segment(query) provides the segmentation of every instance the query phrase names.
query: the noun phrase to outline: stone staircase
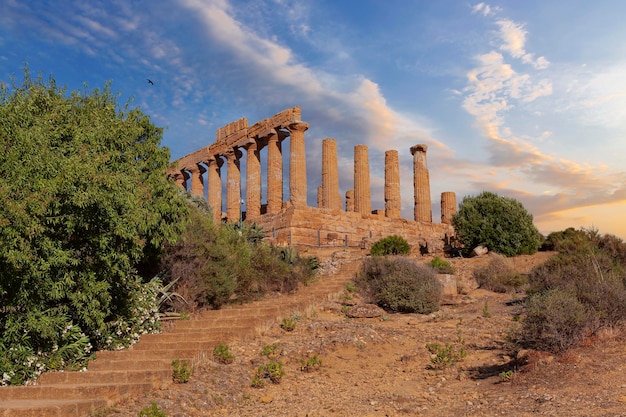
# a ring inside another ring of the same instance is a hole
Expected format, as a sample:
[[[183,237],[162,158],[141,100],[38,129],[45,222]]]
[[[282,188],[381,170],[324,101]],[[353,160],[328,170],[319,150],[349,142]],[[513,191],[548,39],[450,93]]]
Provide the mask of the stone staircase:
[[[0,387],[0,417],[82,417],[99,408],[112,406],[121,399],[137,395],[153,389],[165,387],[172,383],[172,360],[177,359],[192,361],[202,354],[212,355],[213,348],[221,343],[229,343],[236,339],[252,338],[262,329],[274,325],[295,312],[303,313],[323,302],[335,298],[343,292],[345,285],[353,276],[359,265],[360,261],[347,261],[333,274],[319,277],[315,282],[299,289],[297,293],[271,297],[248,304],[203,312],[189,320],[172,322],[163,333],[142,336],[140,342],[125,351],[97,351],[96,360],[89,363],[87,372],[55,372],[43,373],[35,386]]]

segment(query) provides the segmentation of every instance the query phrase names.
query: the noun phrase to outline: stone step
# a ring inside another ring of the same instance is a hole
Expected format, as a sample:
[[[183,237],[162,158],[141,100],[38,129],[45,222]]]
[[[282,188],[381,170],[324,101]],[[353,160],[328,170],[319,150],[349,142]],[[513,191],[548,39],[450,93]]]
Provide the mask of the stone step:
[[[89,364],[96,363],[100,360],[132,360],[136,361],[151,360],[156,360],[160,359],[169,360],[195,357],[199,353],[198,349],[194,349],[184,346],[177,349],[169,349],[165,350],[161,349],[147,350],[135,350],[134,347],[128,350],[114,351],[101,351],[97,352],[96,357],[97,359]],[[208,350],[201,350],[200,352],[206,351]],[[211,353],[213,348],[210,349]]]
[[[137,368],[130,367],[124,368],[120,367],[118,368],[111,366],[105,370],[90,369],[85,372],[48,372],[41,375],[37,382],[41,386],[61,384],[82,384],[111,383],[129,383],[148,382],[158,386],[165,382],[171,381],[172,373],[171,362],[159,363],[154,362],[151,367]]]
[[[252,325],[248,326],[240,326],[228,328],[217,328],[213,327],[201,328],[196,328],[195,330],[191,330],[161,333],[162,334],[147,334],[141,336],[141,344],[149,344],[155,342],[177,342],[182,343],[193,342],[214,341],[222,339],[232,339],[233,336],[244,335],[253,332],[256,327],[257,326]]]
[[[171,359],[166,355],[162,355],[157,359],[134,358],[120,359],[98,359],[89,363],[88,368],[88,372],[104,371],[108,370],[113,371],[131,371],[154,370],[171,369],[171,362],[176,359],[192,361],[195,355],[181,356],[172,355]],[[47,374],[46,372],[42,377]]]
[[[149,382],[139,382],[137,383],[115,383],[75,384],[76,383],[45,385],[0,387],[0,404],[10,400],[42,400],[101,399],[113,400],[127,397],[131,395],[137,395],[153,388],[153,384]]]
[[[89,415],[92,411],[106,407],[110,404],[106,399],[87,399],[81,400],[77,399],[63,400],[37,400],[27,399],[25,400],[14,400],[2,401],[0,404],[0,416],[7,417],[81,417]]]
[[[201,351],[210,352],[221,343],[227,343],[235,337],[231,337],[230,339],[224,338],[219,338],[212,340],[207,340],[198,342],[196,341],[190,341],[183,343],[177,341],[163,342],[156,340],[152,342],[140,343],[134,345],[133,349],[136,351],[149,351],[154,349],[156,350],[175,351],[182,348],[193,350],[197,352]]]

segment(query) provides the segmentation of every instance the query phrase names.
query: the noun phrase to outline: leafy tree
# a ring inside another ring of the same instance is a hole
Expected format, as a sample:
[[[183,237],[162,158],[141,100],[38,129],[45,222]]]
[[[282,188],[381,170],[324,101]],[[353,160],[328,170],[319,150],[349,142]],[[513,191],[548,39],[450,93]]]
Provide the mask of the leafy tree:
[[[12,356],[23,363],[0,361],[0,375],[4,376],[2,383],[18,383],[37,374],[21,365],[33,363],[32,357],[40,357],[41,369],[51,365],[51,355],[71,341],[74,345],[63,360],[55,360],[59,367],[89,352],[92,347],[107,347],[117,342],[126,343],[142,325],[141,320],[153,320],[150,296],[155,291],[146,289],[135,268],[150,254],[156,254],[164,241],[176,239],[182,228],[181,222],[187,210],[171,182],[165,177],[170,151],[160,146],[162,129],[155,127],[139,109],[131,109],[129,104],[120,107],[108,83],[100,90],[67,93],[56,85],[54,79],[32,78],[25,68],[23,85],[0,83],[0,257],[0,358]]]
[[[477,246],[482,245],[495,252],[508,256],[513,256],[521,254],[532,254],[538,250],[541,240],[541,236],[533,223],[533,216],[516,200],[511,198],[503,197],[491,192],[484,192],[475,197],[469,196],[465,197],[459,207],[459,211],[453,217],[452,222],[461,241],[468,252]]]

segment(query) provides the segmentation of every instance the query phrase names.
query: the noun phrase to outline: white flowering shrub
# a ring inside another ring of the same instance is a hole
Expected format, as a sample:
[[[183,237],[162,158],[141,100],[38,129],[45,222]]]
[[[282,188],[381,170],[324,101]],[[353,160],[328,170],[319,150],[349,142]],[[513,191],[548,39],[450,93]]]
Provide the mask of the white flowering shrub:
[[[128,292],[128,308],[112,322],[107,323],[107,329],[100,336],[99,348],[109,350],[119,350],[130,346],[139,341],[140,335],[150,333],[155,333],[160,330],[158,296],[162,287],[161,281],[156,278],[147,283],[142,283],[140,277],[135,276],[130,279],[127,286]]]
[[[94,349],[122,349],[136,343],[142,334],[158,332],[160,328],[158,312],[157,297],[162,286],[160,280],[154,279],[147,283],[142,283],[140,277],[134,275],[125,282],[127,298],[125,307],[115,319],[107,323],[106,328],[101,331],[94,331],[92,338],[86,334],[65,315],[55,315],[54,312],[37,317],[27,314],[20,320],[14,323],[15,327],[8,327],[0,336],[0,386],[10,385],[33,384],[43,371],[56,370],[86,370],[86,363],[92,358]]]

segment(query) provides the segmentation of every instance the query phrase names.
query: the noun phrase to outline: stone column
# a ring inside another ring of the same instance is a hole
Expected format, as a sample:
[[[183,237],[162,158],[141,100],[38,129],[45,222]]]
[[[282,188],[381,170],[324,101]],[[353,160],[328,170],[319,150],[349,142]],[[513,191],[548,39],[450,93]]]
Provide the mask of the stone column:
[[[185,190],[186,191],[190,191],[190,185],[191,187],[190,178],[190,174],[187,170],[183,168],[181,171],[181,172],[183,176],[183,187]]]
[[[323,188],[322,186],[318,186],[317,191],[317,207],[320,208],[324,208],[323,203]]]
[[[268,147],[267,156],[268,160],[267,173],[267,213],[269,214],[278,212],[282,209],[283,195],[283,171],[282,160],[281,139],[276,131],[274,129],[267,138],[268,142],[267,147]]]
[[[208,204],[212,209],[214,220],[218,222],[221,221],[222,209],[222,194],[221,171],[220,171],[223,161],[221,157],[216,155],[217,156],[211,156],[208,160]]]
[[[370,176],[369,170],[368,149],[367,145],[356,145],[354,149],[354,211],[364,214],[371,214]]]
[[[452,224],[452,218],[456,212],[457,206],[456,200],[456,196],[454,192],[443,192],[441,195],[441,224]]]
[[[233,223],[239,221],[241,213],[241,184],[240,161],[242,154],[242,152],[235,148],[233,148],[226,152],[227,164],[227,184],[226,203],[227,221]]]
[[[322,207],[325,208],[335,210],[341,210],[342,205],[339,190],[338,165],[337,156],[337,147],[335,139],[327,138],[322,141]]]
[[[204,197],[204,183],[203,174],[205,170],[200,165],[194,164],[193,166],[186,168],[190,171],[191,187],[191,194],[199,196]]]
[[[397,150],[389,150],[385,152],[385,186],[384,190],[385,206],[385,216],[391,218],[400,218],[401,214],[400,176],[399,173],[399,159]]]
[[[254,139],[246,146],[247,156],[246,179],[246,220],[255,220],[259,218],[261,214],[261,176],[260,153],[259,145],[255,139]]]
[[[354,188],[350,190],[346,191],[346,212],[353,212],[355,211],[354,202]]]
[[[304,137],[304,132],[309,128],[309,124],[304,122],[297,122],[289,125],[288,129],[291,133],[290,142],[290,200],[294,207],[299,207],[306,206],[307,202],[306,161],[306,155]]]
[[[411,147],[410,150],[414,158],[414,217],[415,221],[421,221],[432,222],[432,213],[430,193],[429,172],[428,172],[426,156],[427,149],[427,145],[423,144],[418,144]]]

